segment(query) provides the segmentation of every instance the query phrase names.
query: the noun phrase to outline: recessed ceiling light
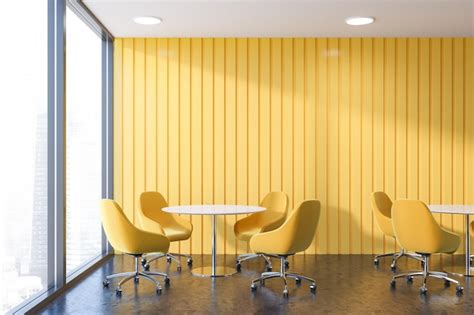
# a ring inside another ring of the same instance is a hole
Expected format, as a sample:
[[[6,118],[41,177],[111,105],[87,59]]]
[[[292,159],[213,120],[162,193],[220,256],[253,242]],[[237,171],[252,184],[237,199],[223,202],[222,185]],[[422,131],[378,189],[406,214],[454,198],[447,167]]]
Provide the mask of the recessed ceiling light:
[[[138,16],[133,18],[133,21],[138,24],[145,25],[153,25],[160,24],[162,21],[162,19],[157,17],[151,16]]]
[[[345,21],[348,25],[357,26],[365,25],[373,23],[375,20],[375,18],[371,17],[355,16],[354,17],[350,17],[345,20]]]

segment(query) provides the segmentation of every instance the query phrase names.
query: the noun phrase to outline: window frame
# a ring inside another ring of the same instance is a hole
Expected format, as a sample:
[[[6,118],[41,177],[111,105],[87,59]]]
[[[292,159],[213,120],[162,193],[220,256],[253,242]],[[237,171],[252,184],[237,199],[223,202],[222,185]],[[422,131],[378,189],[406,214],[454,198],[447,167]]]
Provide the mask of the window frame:
[[[114,37],[100,22],[84,4],[81,0],[43,0],[48,2],[48,20],[47,24],[48,40],[47,65],[48,105],[47,147],[48,161],[47,169],[48,222],[47,289],[28,299],[9,311],[12,315],[38,311],[55,298],[89,274],[107,260],[113,251],[102,228],[101,253],[74,271],[66,277],[66,243],[65,172],[65,114],[67,106],[65,96],[66,29],[65,30],[66,5],[74,13],[102,39],[101,60],[101,81],[102,97],[101,106],[102,120],[101,133],[102,171],[101,194],[102,198],[113,198],[113,43]]]

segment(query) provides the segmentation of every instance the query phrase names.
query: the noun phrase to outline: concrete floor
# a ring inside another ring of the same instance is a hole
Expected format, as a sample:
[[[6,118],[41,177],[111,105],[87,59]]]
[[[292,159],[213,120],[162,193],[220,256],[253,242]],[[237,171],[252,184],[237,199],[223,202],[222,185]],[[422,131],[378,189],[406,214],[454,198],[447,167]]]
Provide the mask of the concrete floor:
[[[168,271],[171,282],[170,287],[163,286],[163,293],[158,296],[152,283],[144,280],[135,285],[132,280],[123,285],[123,294],[118,298],[115,293],[116,280],[112,282],[110,288],[103,288],[102,281],[107,274],[133,270],[133,258],[129,256],[115,256],[74,287],[45,307],[41,314],[136,314],[140,313],[183,314],[312,314],[320,313],[337,314],[415,314],[423,313],[436,314],[474,314],[473,290],[469,279],[454,277],[460,280],[465,288],[463,295],[456,295],[455,286],[445,287],[442,280],[428,279],[429,293],[425,296],[419,294],[420,280],[415,278],[413,284],[408,284],[404,279],[399,280],[395,289],[390,288],[391,272],[389,267],[390,261],[386,258],[377,268],[373,264],[373,256],[365,255],[301,255],[289,259],[291,271],[299,272],[316,279],[317,285],[317,294],[312,294],[309,289],[309,284],[304,282],[298,287],[293,280],[289,281],[289,298],[283,298],[282,293],[283,288],[281,279],[269,280],[253,294],[250,289],[250,283],[264,268],[263,261],[244,262],[241,273],[225,278],[210,279],[193,276],[183,259],[183,271],[177,272],[175,263],[170,266],[163,260],[152,264],[151,270]],[[431,270],[441,270],[453,263],[461,265],[463,257],[433,256]],[[419,263],[403,258],[399,262],[398,272],[420,268]],[[194,256],[194,267],[210,263],[210,256]],[[233,267],[235,256],[226,256],[225,264]],[[274,270],[279,269],[279,262],[274,260]],[[220,263],[224,263],[224,257],[218,257]]]

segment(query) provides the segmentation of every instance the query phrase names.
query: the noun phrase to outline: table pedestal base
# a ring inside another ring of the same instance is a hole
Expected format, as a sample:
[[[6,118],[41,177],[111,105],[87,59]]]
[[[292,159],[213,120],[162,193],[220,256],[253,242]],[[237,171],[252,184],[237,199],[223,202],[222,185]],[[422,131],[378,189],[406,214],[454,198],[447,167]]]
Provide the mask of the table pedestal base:
[[[210,266],[202,266],[204,267],[200,267],[194,268],[192,270],[192,274],[196,276],[205,277],[224,277],[232,275],[236,273],[238,272],[235,268],[229,267],[216,266],[215,269],[215,273],[213,276],[212,271],[212,267]]]

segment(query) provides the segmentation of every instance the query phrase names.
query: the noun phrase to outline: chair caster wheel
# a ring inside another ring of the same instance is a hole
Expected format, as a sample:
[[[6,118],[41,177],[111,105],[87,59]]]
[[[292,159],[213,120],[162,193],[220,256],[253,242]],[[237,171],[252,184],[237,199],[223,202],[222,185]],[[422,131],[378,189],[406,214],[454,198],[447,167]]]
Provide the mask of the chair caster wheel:
[[[396,265],[392,264],[390,266],[391,271],[396,271],[397,268]]]
[[[156,289],[156,291],[157,295],[161,295],[162,291],[162,289],[159,285]]]
[[[142,258],[141,263],[144,268],[147,263],[147,260],[144,258]]]
[[[108,288],[110,284],[110,281],[106,279],[104,280],[103,281],[103,287],[104,287]]]
[[[187,260],[187,264],[188,266],[192,266],[193,262],[192,258],[188,258]]]
[[[420,288],[420,294],[426,295],[425,294],[427,293],[428,289],[427,288],[423,286],[423,287]]]
[[[150,266],[148,263],[143,266],[143,267],[145,271],[149,271],[150,270]]]
[[[285,263],[283,264],[285,264],[285,268],[287,268],[287,270],[290,266],[289,262],[286,260],[285,259]]]
[[[450,285],[450,281],[446,280],[445,279],[444,285],[445,283],[445,287],[449,287]]]
[[[177,267],[177,271],[180,272],[181,272],[182,268],[180,265],[178,266]]]
[[[375,266],[378,266],[379,264],[379,260],[378,259],[374,259],[374,262],[373,262]]]
[[[457,285],[456,288],[456,293],[459,294],[463,294],[463,292],[464,288],[460,285]]]
[[[170,285],[170,280],[167,276],[164,280],[165,284],[166,285]]]
[[[284,289],[283,292],[283,296],[284,298],[288,298],[289,294],[288,290],[286,289]]]
[[[396,282],[397,281],[393,280],[390,282],[390,286],[393,288],[397,287],[396,286]]]
[[[135,284],[139,283],[139,277],[135,277],[134,279],[134,283],[137,283]]]
[[[300,278],[296,278],[296,280],[295,278],[296,284],[300,284],[301,283],[301,279]]]
[[[413,281],[414,277],[412,276],[407,276],[406,281],[407,279],[407,283],[413,283]]]
[[[250,287],[252,292],[255,292],[257,289],[257,285],[254,283],[252,283]]]
[[[171,263],[172,259],[169,257],[166,258],[167,263]]]
[[[310,291],[313,293],[317,292],[316,291],[316,283],[312,283],[310,286]]]
[[[242,264],[238,263],[236,265],[236,269],[239,273],[241,270],[241,265]]]
[[[268,266],[267,264],[266,269],[266,271],[269,272],[273,271],[272,270],[272,266]]]
[[[117,296],[121,296],[122,295],[122,291],[121,288],[117,288],[116,290],[116,294]]]

